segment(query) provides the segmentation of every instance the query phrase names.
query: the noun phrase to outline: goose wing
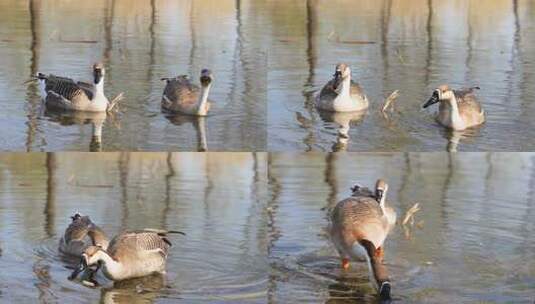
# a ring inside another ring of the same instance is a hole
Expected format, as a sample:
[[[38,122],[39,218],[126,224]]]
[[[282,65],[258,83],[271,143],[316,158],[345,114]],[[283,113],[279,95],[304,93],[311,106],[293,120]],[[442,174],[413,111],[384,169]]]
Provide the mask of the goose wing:
[[[319,95],[319,99],[333,99],[337,97],[338,95],[338,93],[336,91],[335,81],[336,80],[332,79],[328,82],[327,82],[321,90]]]
[[[149,253],[156,253],[164,257],[167,257],[168,250],[171,245],[170,241],[168,239],[153,232],[141,231],[129,231],[131,232],[126,232],[119,235],[114,238],[109,245],[108,250],[111,256],[115,257],[136,256]]]
[[[454,94],[458,102],[460,112],[475,113],[482,113],[482,108],[480,104],[477,100],[475,93],[475,91],[479,89],[479,87],[472,87],[470,88],[465,88],[458,90],[454,90]]]
[[[57,95],[69,101],[74,102],[79,97],[84,97],[90,100],[92,99],[94,95],[92,91],[87,88],[92,86],[86,83],[77,83],[70,78],[53,75],[46,76],[42,74],[39,74],[38,79],[45,79],[45,90],[47,93],[52,92]]]
[[[185,105],[192,104],[196,104],[198,100],[198,95],[200,91],[200,88],[192,83],[186,75],[182,75],[175,78],[164,79],[168,81],[163,94],[169,101],[175,103],[179,103]]]
[[[351,80],[350,93],[350,95],[363,99],[365,99],[365,95],[362,89],[358,83]]]

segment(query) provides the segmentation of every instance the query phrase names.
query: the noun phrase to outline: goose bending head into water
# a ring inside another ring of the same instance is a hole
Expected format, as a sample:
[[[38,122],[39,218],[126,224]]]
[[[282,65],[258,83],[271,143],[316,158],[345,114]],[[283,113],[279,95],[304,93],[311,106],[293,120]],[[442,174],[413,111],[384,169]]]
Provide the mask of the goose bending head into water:
[[[42,73],[38,73],[35,77],[40,83],[41,94],[46,106],[49,107],[72,111],[103,112],[107,110],[109,103],[108,99],[104,94],[104,83],[105,69],[102,63],[97,63],[93,65],[93,83],[88,83],[79,81],[77,82],[70,78],[58,76],[52,74],[46,75]]]
[[[211,71],[207,69],[202,69],[200,77],[200,87],[191,83],[187,75],[183,75],[172,78],[161,78],[167,82],[167,83],[163,93],[161,104],[163,109],[171,112],[176,112],[190,115],[201,116],[206,116],[210,109],[211,103],[208,99],[209,93],[213,80],[213,75]]]
[[[458,90],[452,90],[446,85],[440,85],[433,93],[431,97],[423,106],[424,109],[436,103],[440,103],[436,119],[441,125],[454,130],[464,130],[471,127],[479,125],[485,122],[485,113],[473,92],[480,87],[475,87]]]
[[[165,273],[166,262],[169,248],[172,243],[165,237],[169,233],[174,233],[185,234],[178,231],[163,231],[148,229],[138,231],[131,231],[122,233],[113,238],[106,250],[98,246],[89,246],[83,253],[79,268],[74,271],[70,278],[73,279],[82,271],[86,268],[93,265],[101,265],[105,276],[109,279],[116,281],[145,276],[154,273]]]
[[[382,263],[384,254],[383,245],[386,238],[396,222],[396,212],[385,204],[388,185],[382,180],[377,180],[375,191],[358,186],[354,187],[352,196],[343,200],[338,203],[331,214],[331,226],[330,232],[332,240],[342,260],[342,267],[348,270],[350,261],[366,261],[369,270],[371,283],[377,290],[382,300],[389,300],[391,285],[387,269]]]
[[[351,80],[351,69],[345,64],[341,63],[336,65],[335,72],[332,79],[322,88],[316,99],[316,107],[322,110],[337,112],[347,112],[362,111],[367,109],[369,105],[368,99],[359,85],[355,82]]]
[[[80,257],[88,246],[94,245],[103,248],[107,248],[109,243],[107,236],[98,226],[94,224],[88,216],[84,216],[78,213],[71,216],[72,221],[66,229],[64,234],[60,240],[59,247],[59,251],[67,255]]]

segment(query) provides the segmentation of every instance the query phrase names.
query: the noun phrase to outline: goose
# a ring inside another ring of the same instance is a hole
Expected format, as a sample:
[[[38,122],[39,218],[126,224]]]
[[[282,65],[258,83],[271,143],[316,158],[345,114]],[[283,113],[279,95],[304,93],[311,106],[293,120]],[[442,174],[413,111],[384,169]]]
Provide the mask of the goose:
[[[384,252],[383,245],[388,234],[394,226],[396,221],[396,212],[390,207],[386,206],[386,194],[389,187],[384,180],[378,179],[374,193],[368,189],[357,185],[352,188],[353,192],[352,196],[337,203],[331,215],[331,225],[330,233],[334,244],[342,260],[342,267],[348,270],[350,261],[365,261],[368,267],[371,283],[378,292],[382,300],[389,300],[391,285],[386,267],[382,264]]]
[[[98,226],[94,224],[88,216],[84,216],[79,213],[76,213],[71,217],[72,221],[66,229],[64,234],[60,240],[59,245],[59,251],[64,254],[70,256],[81,257],[84,251],[88,246],[93,245],[99,246],[103,248],[107,248],[109,243],[106,235]],[[87,239],[89,236],[90,242]]]
[[[431,97],[423,106],[424,109],[436,103],[440,102],[439,108],[436,119],[440,124],[448,128],[459,131],[485,123],[485,113],[473,92],[480,87],[474,87],[457,90],[451,90],[448,85],[440,85],[433,93]]]
[[[46,75],[38,72],[34,78],[38,80],[40,85],[41,94],[46,106],[65,110],[74,111],[103,112],[107,110],[109,103],[108,99],[104,94],[104,82],[105,70],[103,64],[97,63],[93,65],[93,73],[94,81],[92,84],[83,82],[76,82],[70,78],[53,75]]]
[[[336,65],[336,69],[332,79],[324,86],[316,98],[316,107],[322,110],[334,112],[347,112],[362,111],[367,109],[369,105],[368,99],[359,85],[351,80],[351,69],[345,64],[341,63]]]
[[[208,99],[209,92],[212,84],[213,78],[212,72],[207,69],[202,69],[200,79],[201,88],[191,83],[187,75],[183,75],[172,78],[161,78],[167,82],[162,97],[161,105],[164,110],[172,112],[176,112],[190,115],[201,116],[206,116],[210,109],[211,103]]]
[[[71,274],[70,279],[74,279],[80,272],[93,265],[103,268],[104,275],[109,279],[115,281],[119,281],[132,278],[141,277],[155,273],[165,274],[166,261],[171,243],[165,236],[169,233],[176,233],[186,235],[182,232],[178,231],[168,231],[152,229],[145,229],[136,231],[127,231],[119,234],[112,239],[107,249],[97,246],[89,246],[84,250],[79,267]]]

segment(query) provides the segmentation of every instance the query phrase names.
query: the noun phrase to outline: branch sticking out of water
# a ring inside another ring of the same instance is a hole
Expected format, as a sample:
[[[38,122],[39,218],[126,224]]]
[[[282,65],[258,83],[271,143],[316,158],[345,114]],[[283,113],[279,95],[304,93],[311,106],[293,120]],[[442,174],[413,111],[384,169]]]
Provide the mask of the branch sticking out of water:
[[[390,94],[385,100],[385,101],[381,110],[382,113],[384,113],[390,108],[391,113],[394,109],[394,103],[397,98],[398,96],[399,98],[399,90],[396,90]]]
[[[411,226],[414,225],[414,214],[419,211],[420,211],[419,203],[415,203],[411,208],[407,210],[405,214],[404,219],[402,222],[402,225],[405,226],[409,221],[410,219],[411,223]]]
[[[119,94],[113,99],[110,102],[107,109],[107,112],[110,113],[113,111],[118,111],[118,103],[122,100],[124,99],[124,92],[122,92]]]

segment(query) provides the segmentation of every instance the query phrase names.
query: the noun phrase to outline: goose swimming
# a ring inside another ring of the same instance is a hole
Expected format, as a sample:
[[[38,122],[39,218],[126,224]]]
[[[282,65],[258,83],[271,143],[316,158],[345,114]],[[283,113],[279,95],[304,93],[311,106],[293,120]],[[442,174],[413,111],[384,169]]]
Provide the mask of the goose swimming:
[[[112,239],[107,249],[97,246],[93,246],[87,247],[82,255],[80,266],[71,274],[70,279],[74,278],[82,271],[88,267],[95,265],[102,267],[104,275],[111,280],[117,281],[149,275],[153,273],[165,273],[166,262],[171,242],[165,237],[169,233],[185,234],[183,232],[177,231],[168,231],[149,229],[123,232]]]
[[[41,94],[46,106],[65,110],[76,111],[103,112],[107,110],[109,103],[108,99],[104,94],[104,83],[105,69],[102,63],[97,63],[93,65],[93,83],[77,82],[70,78],[53,75],[46,75],[42,73],[38,73],[34,78],[38,80],[40,84]]]
[[[167,82],[167,83],[163,93],[161,104],[163,109],[171,112],[177,112],[190,115],[201,116],[206,116],[211,107],[211,103],[208,98],[213,79],[213,75],[211,71],[207,69],[203,69],[201,72],[200,81],[201,86],[200,87],[190,82],[188,76],[184,75],[178,76],[174,78],[161,78]]]
[[[367,98],[360,86],[355,82],[351,80],[351,69],[345,64],[341,63],[336,65],[336,69],[332,79],[324,86],[316,98],[316,107],[322,110],[337,112],[346,112],[361,111],[365,110],[370,106]]]
[[[475,126],[479,125],[485,122],[485,113],[473,92],[480,87],[475,87],[458,90],[452,90],[446,85],[441,85],[434,91],[432,96],[423,106],[424,109],[436,103],[440,102],[439,108],[436,119],[441,125],[451,129],[460,131]]]
[[[384,254],[383,245],[388,234],[394,226],[396,221],[396,212],[390,207],[386,206],[386,194],[389,186],[381,179],[377,181],[375,191],[358,186],[354,187],[352,196],[339,202],[334,209],[331,215],[331,225],[330,233],[334,244],[342,259],[342,267],[348,270],[350,261],[366,261],[368,268],[371,282],[378,292],[382,300],[390,299],[391,282],[386,267],[382,264]]]

